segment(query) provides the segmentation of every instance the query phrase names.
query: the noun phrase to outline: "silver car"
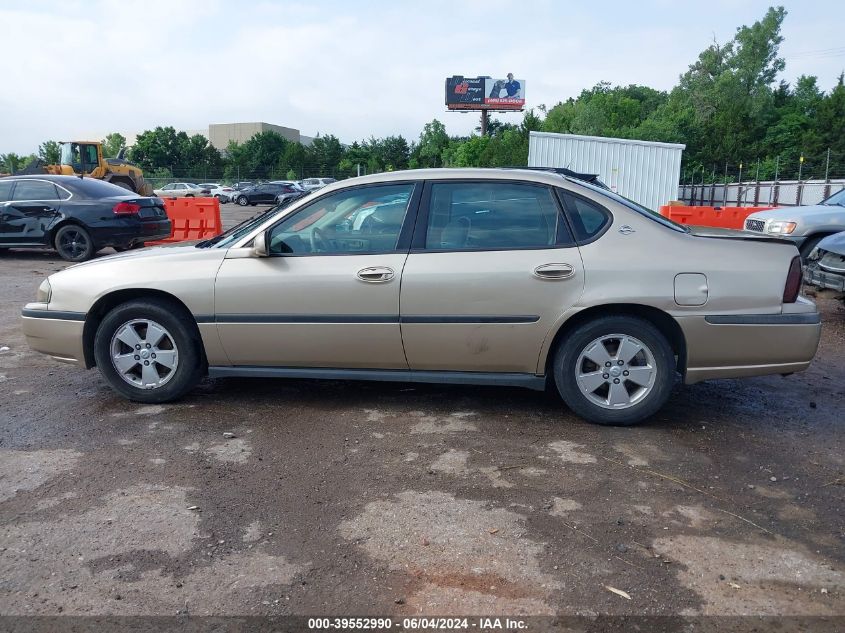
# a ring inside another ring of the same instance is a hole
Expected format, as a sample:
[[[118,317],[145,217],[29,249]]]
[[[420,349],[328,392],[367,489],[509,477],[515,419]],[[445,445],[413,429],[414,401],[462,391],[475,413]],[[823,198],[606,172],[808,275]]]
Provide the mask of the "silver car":
[[[827,236],[845,230],[845,188],[816,205],[793,207],[780,207],[753,213],[746,218],[744,228],[749,231],[783,237],[792,240],[799,248],[802,257],[805,261],[818,243]]]
[[[693,232],[604,189],[554,173],[524,170],[437,169],[386,173],[343,181],[252,219],[215,238],[195,245],[154,248],[100,259],[53,274],[41,284],[36,301],[23,308],[23,327],[30,347],[60,360],[99,370],[114,389],[135,402],[171,402],[189,392],[204,375],[347,379],[519,386],[541,390],[553,384],[572,411],[595,423],[625,425],[637,423],[658,411],[668,399],[678,372],[687,385],[707,379],[790,373],[807,369],[817,349],[821,325],[814,303],[800,295],[801,263],[793,242],[732,231]]]
[[[822,288],[845,292],[845,231],[823,238],[806,258],[804,270],[804,279],[806,283]]]

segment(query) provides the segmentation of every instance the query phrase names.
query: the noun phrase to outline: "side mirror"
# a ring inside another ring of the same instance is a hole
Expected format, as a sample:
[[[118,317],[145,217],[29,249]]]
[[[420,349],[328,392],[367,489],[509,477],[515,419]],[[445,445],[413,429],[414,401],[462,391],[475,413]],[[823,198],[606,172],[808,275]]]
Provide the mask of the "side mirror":
[[[267,240],[267,232],[262,232],[254,238],[252,249],[252,256],[260,258],[269,256]]]

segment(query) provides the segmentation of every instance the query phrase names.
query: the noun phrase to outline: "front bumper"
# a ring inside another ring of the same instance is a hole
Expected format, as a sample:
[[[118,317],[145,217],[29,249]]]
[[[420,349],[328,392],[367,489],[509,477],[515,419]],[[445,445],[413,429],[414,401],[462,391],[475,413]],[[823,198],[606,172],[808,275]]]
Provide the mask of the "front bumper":
[[[803,276],[805,283],[822,288],[831,289],[836,291],[845,292],[845,275],[822,270],[817,260],[809,263],[804,267]]]
[[[85,314],[54,311],[47,310],[45,304],[27,304],[22,313],[22,327],[28,346],[35,351],[49,355],[56,360],[84,367],[86,366],[83,341],[83,334]]]
[[[684,382],[690,384],[709,379],[744,377],[771,374],[786,374],[802,371],[808,368],[817,350],[821,332],[821,322],[813,304],[807,301],[803,308],[808,304],[813,309],[799,312],[765,315],[741,315],[676,317],[686,339],[687,355]]]

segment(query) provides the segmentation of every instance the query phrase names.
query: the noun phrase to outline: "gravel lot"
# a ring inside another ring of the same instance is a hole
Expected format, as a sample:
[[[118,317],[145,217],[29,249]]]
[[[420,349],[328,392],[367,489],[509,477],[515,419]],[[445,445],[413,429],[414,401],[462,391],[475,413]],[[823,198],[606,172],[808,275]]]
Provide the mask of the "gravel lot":
[[[644,427],[627,429],[601,428],[579,421],[552,395],[514,389],[372,383],[224,379],[206,382],[182,402],[164,406],[137,406],[113,394],[98,374],[63,365],[27,350],[19,326],[19,313],[44,276],[66,265],[48,252],[14,251],[0,257],[0,614],[109,614],[460,614],[845,615],[845,354],[845,311],[830,293],[817,296],[824,323],[821,350],[811,369],[803,374],[678,386],[665,410]],[[227,225],[260,210],[224,205]]]

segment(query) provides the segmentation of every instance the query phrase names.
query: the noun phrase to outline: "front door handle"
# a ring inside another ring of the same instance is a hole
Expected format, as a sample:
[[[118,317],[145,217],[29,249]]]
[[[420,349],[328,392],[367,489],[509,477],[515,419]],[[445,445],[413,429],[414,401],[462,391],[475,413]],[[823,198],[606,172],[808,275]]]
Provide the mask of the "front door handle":
[[[550,263],[538,266],[533,270],[533,275],[541,279],[567,279],[573,277],[575,273],[574,269],[571,265],[564,263]]]
[[[372,283],[387,282],[393,279],[395,275],[395,271],[391,267],[378,266],[365,268],[357,272],[357,278],[361,281]]]

